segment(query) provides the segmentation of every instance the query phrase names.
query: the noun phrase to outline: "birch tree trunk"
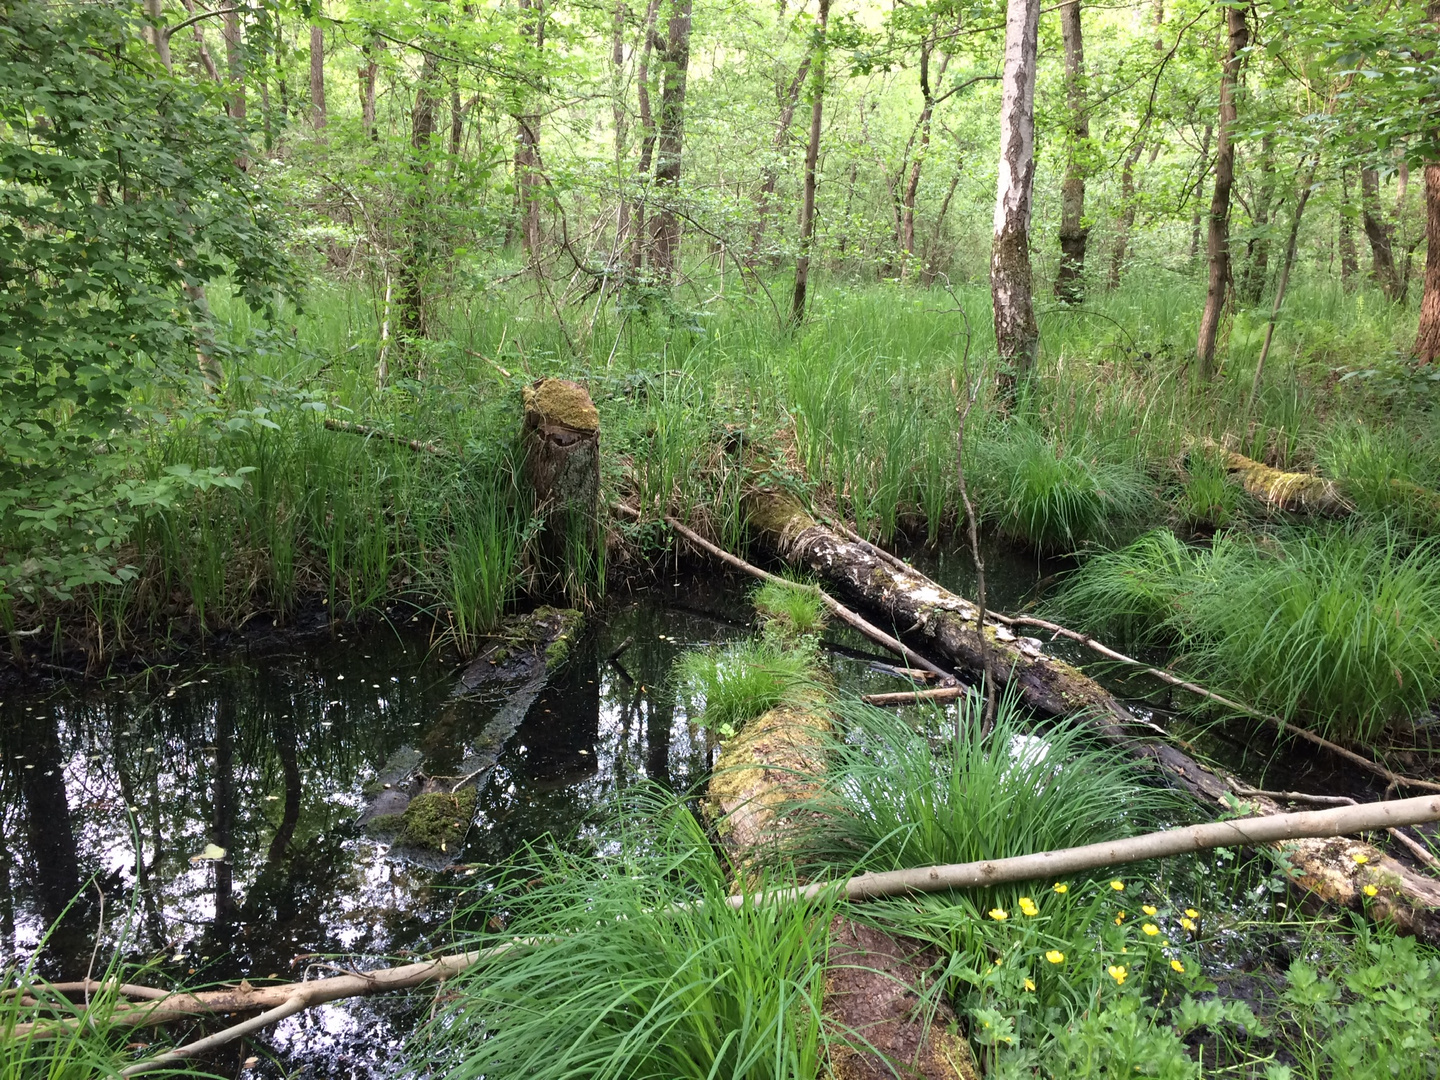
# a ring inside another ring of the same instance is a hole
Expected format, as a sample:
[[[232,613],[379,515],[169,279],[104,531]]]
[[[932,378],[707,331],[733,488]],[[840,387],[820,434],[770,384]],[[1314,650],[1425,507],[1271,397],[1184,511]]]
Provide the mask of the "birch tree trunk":
[[[328,122],[325,95],[324,60],[324,30],[317,22],[310,26],[309,76],[310,84],[310,125],[317,131],[325,128]]]
[[[1242,55],[1249,41],[1248,6],[1227,6],[1225,10],[1228,32],[1228,46],[1222,70],[1215,162],[1215,178],[1209,216],[1207,251],[1208,261],[1207,291],[1197,339],[1197,355],[1200,377],[1207,381],[1214,376],[1216,344],[1221,314],[1231,280],[1229,217],[1234,175],[1235,152],[1233,130],[1237,116],[1236,96]]]
[[[1029,378],[1038,347],[1038,332],[1033,309],[1029,233],[1034,177],[1034,104],[1040,0],[1008,0],[1000,120],[1000,150],[992,248],[991,281],[995,335],[1000,362],[996,384],[1003,402],[1013,401],[1017,383]]]
[[[1081,303],[1084,298],[1084,265],[1089,228],[1084,221],[1084,211],[1089,132],[1089,122],[1086,97],[1080,0],[1068,0],[1060,9],[1065,61],[1065,72],[1069,118],[1066,173],[1062,185],[1062,214],[1059,236],[1061,254],[1054,290],[1057,300],[1067,303]]]
[[[812,112],[805,162],[804,187],[800,219],[800,249],[797,261],[790,316],[791,324],[797,324],[803,319],[807,300],[809,274],[814,233],[816,180],[819,147],[822,125],[826,67],[826,38],[831,0],[819,0],[818,35],[811,75]]]
[[[676,208],[682,166],[684,109],[688,71],[691,27],[692,0],[671,0],[665,48],[659,122],[658,152],[655,168],[655,184],[659,207],[652,230],[652,259],[656,273],[667,283],[673,277],[679,257],[680,223]]]
[[[1372,254],[1372,278],[1388,300],[1394,301],[1399,297],[1400,286],[1393,253],[1394,223],[1386,218],[1379,199],[1379,179],[1377,169],[1364,167],[1361,172],[1361,191],[1362,225],[1370,245]]]
[[[1427,252],[1421,308],[1417,336],[1413,350],[1418,360],[1427,365],[1433,364],[1440,353],[1440,162],[1428,161],[1424,168]]]

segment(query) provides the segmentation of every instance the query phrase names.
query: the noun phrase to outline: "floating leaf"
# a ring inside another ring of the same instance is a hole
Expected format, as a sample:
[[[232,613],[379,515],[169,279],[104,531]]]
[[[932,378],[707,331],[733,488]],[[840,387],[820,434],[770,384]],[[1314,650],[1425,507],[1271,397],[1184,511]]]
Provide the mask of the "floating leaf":
[[[202,852],[190,857],[191,864],[209,861],[213,862],[225,859],[227,852],[223,847],[211,843],[206,845]]]

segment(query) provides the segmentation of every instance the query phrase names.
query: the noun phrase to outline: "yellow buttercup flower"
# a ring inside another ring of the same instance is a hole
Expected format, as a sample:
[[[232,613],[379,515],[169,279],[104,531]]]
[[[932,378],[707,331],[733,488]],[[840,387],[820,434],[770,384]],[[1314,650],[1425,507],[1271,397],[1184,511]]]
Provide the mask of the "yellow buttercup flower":
[[[999,908],[995,908],[988,911],[988,916],[995,921],[1005,921],[1008,917],[1008,912]]]
[[[1153,917],[1158,914],[1158,910],[1155,906],[1149,905],[1142,906],[1142,910],[1145,915]]]
[[[993,962],[996,967],[1001,966],[1002,962],[1001,958],[996,958]]]
[[[1053,891],[1058,894],[1062,895],[1068,892],[1068,885],[1064,883],[1056,883],[1053,887]]]
[[[1196,925],[1189,917],[1180,919],[1181,927],[1190,932],[1194,932],[1196,929]]]
[[[1125,890],[1125,885],[1123,881],[1118,880],[1114,880],[1110,883],[1110,887],[1117,892]]]
[[[1117,913],[1114,921],[1116,925],[1122,924],[1126,916],[1124,910]]]
[[[1034,992],[1036,988],[1036,985],[1033,980],[1027,977],[1024,981],[1024,989],[1028,992]]]
[[[1117,986],[1123,984],[1128,974],[1128,969],[1124,966],[1109,966],[1107,969],[1108,974],[1117,982]]]
[[[1191,919],[1199,918],[1199,913],[1196,909],[1190,908],[1185,908],[1184,915]]]
[[[1028,897],[1021,897],[1018,902],[1023,914],[1027,916],[1034,916],[1038,914],[1039,910],[1038,906],[1032,898]]]
[[[1159,927],[1152,923],[1145,923],[1142,927],[1142,931],[1148,936],[1152,937],[1159,934]]]
[[[1050,963],[1056,965],[1063,963],[1065,959],[1065,954],[1061,951],[1052,949],[1045,953],[1045,959]]]
[[[1170,962],[1170,966],[1176,973],[1185,973],[1185,965],[1178,959],[1172,959]]]
[[[1368,857],[1364,854],[1355,854],[1353,857],[1354,862],[1359,865],[1363,865],[1369,862]]]
[[[1363,887],[1363,893],[1368,897],[1374,898],[1378,893],[1378,888],[1373,884],[1368,884]]]

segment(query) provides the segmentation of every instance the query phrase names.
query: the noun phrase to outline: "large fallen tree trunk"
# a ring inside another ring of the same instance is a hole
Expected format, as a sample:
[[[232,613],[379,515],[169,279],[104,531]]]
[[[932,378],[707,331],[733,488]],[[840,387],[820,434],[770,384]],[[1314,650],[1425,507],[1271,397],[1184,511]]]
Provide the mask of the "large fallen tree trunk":
[[[976,606],[858,538],[848,537],[820,523],[790,494],[760,490],[747,495],[746,509],[751,530],[788,563],[816,574],[866,602],[902,633],[923,635],[935,651],[970,670],[984,673],[998,684],[1013,686],[1028,705],[1044,715],[1082,715],[1100,738],[1153,765],[1167,779],[1210,805],[1232,809],[1236,800],[1226,776],[1203,765],[1178,748],[1131,734],[1143,725],[1095,681],[1064,661],[1046,654],[1040,640],[1019,636],[1003,625],[978,627]],[[1440,942],[1440,885],[1365,844],[1362,849],[1321,839],[1298,840],[1288,851],[1296,885],[1336,904],[1391,919],[1401,928]],[[1394,885],[1386,904],[1365,903],[1363,866],[1380,864]],[[1256,796],[1244,801],[1256,815],[1278,815],[1283,809],[1271,799]]]

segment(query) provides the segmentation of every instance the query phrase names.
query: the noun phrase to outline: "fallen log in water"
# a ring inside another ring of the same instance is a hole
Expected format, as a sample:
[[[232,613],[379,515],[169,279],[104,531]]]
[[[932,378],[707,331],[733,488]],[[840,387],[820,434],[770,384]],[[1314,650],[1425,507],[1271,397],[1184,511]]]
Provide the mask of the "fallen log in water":
[[[751,529],[789,564],[817,574],[878,609],[891,624],[924,636],[939,654],[1002,685],[1012,685],[1028,705],[1045,715],[1081,715],[1102,739],[1151,764],[1169,780],[1209,804],[1230,810],[1234,797],[1228,780],[1175,747],[1132,735],[1139,722],[1100,685],[1069,664],[1046,654],[1040,641],[1020,636],[1004,625],[977,628],[977,607],[892,557],[882,557],[865,541],[849,538],[820,523],[790,494],[758,489],[747,496],[746,509]],[[1440,942],[1440,884],[1366,845],[1355,846],[1312,838],[1298,840],[1290,854],[1296,886],[1331,902],[1393,921],[1400,929]],[[1380,866],[1394,885],[1385,902],[1365,901],[1361,866]],[[1283,809],[1271,799],[1256,796],[1245,801],[1259,815],[1280,815]]]

